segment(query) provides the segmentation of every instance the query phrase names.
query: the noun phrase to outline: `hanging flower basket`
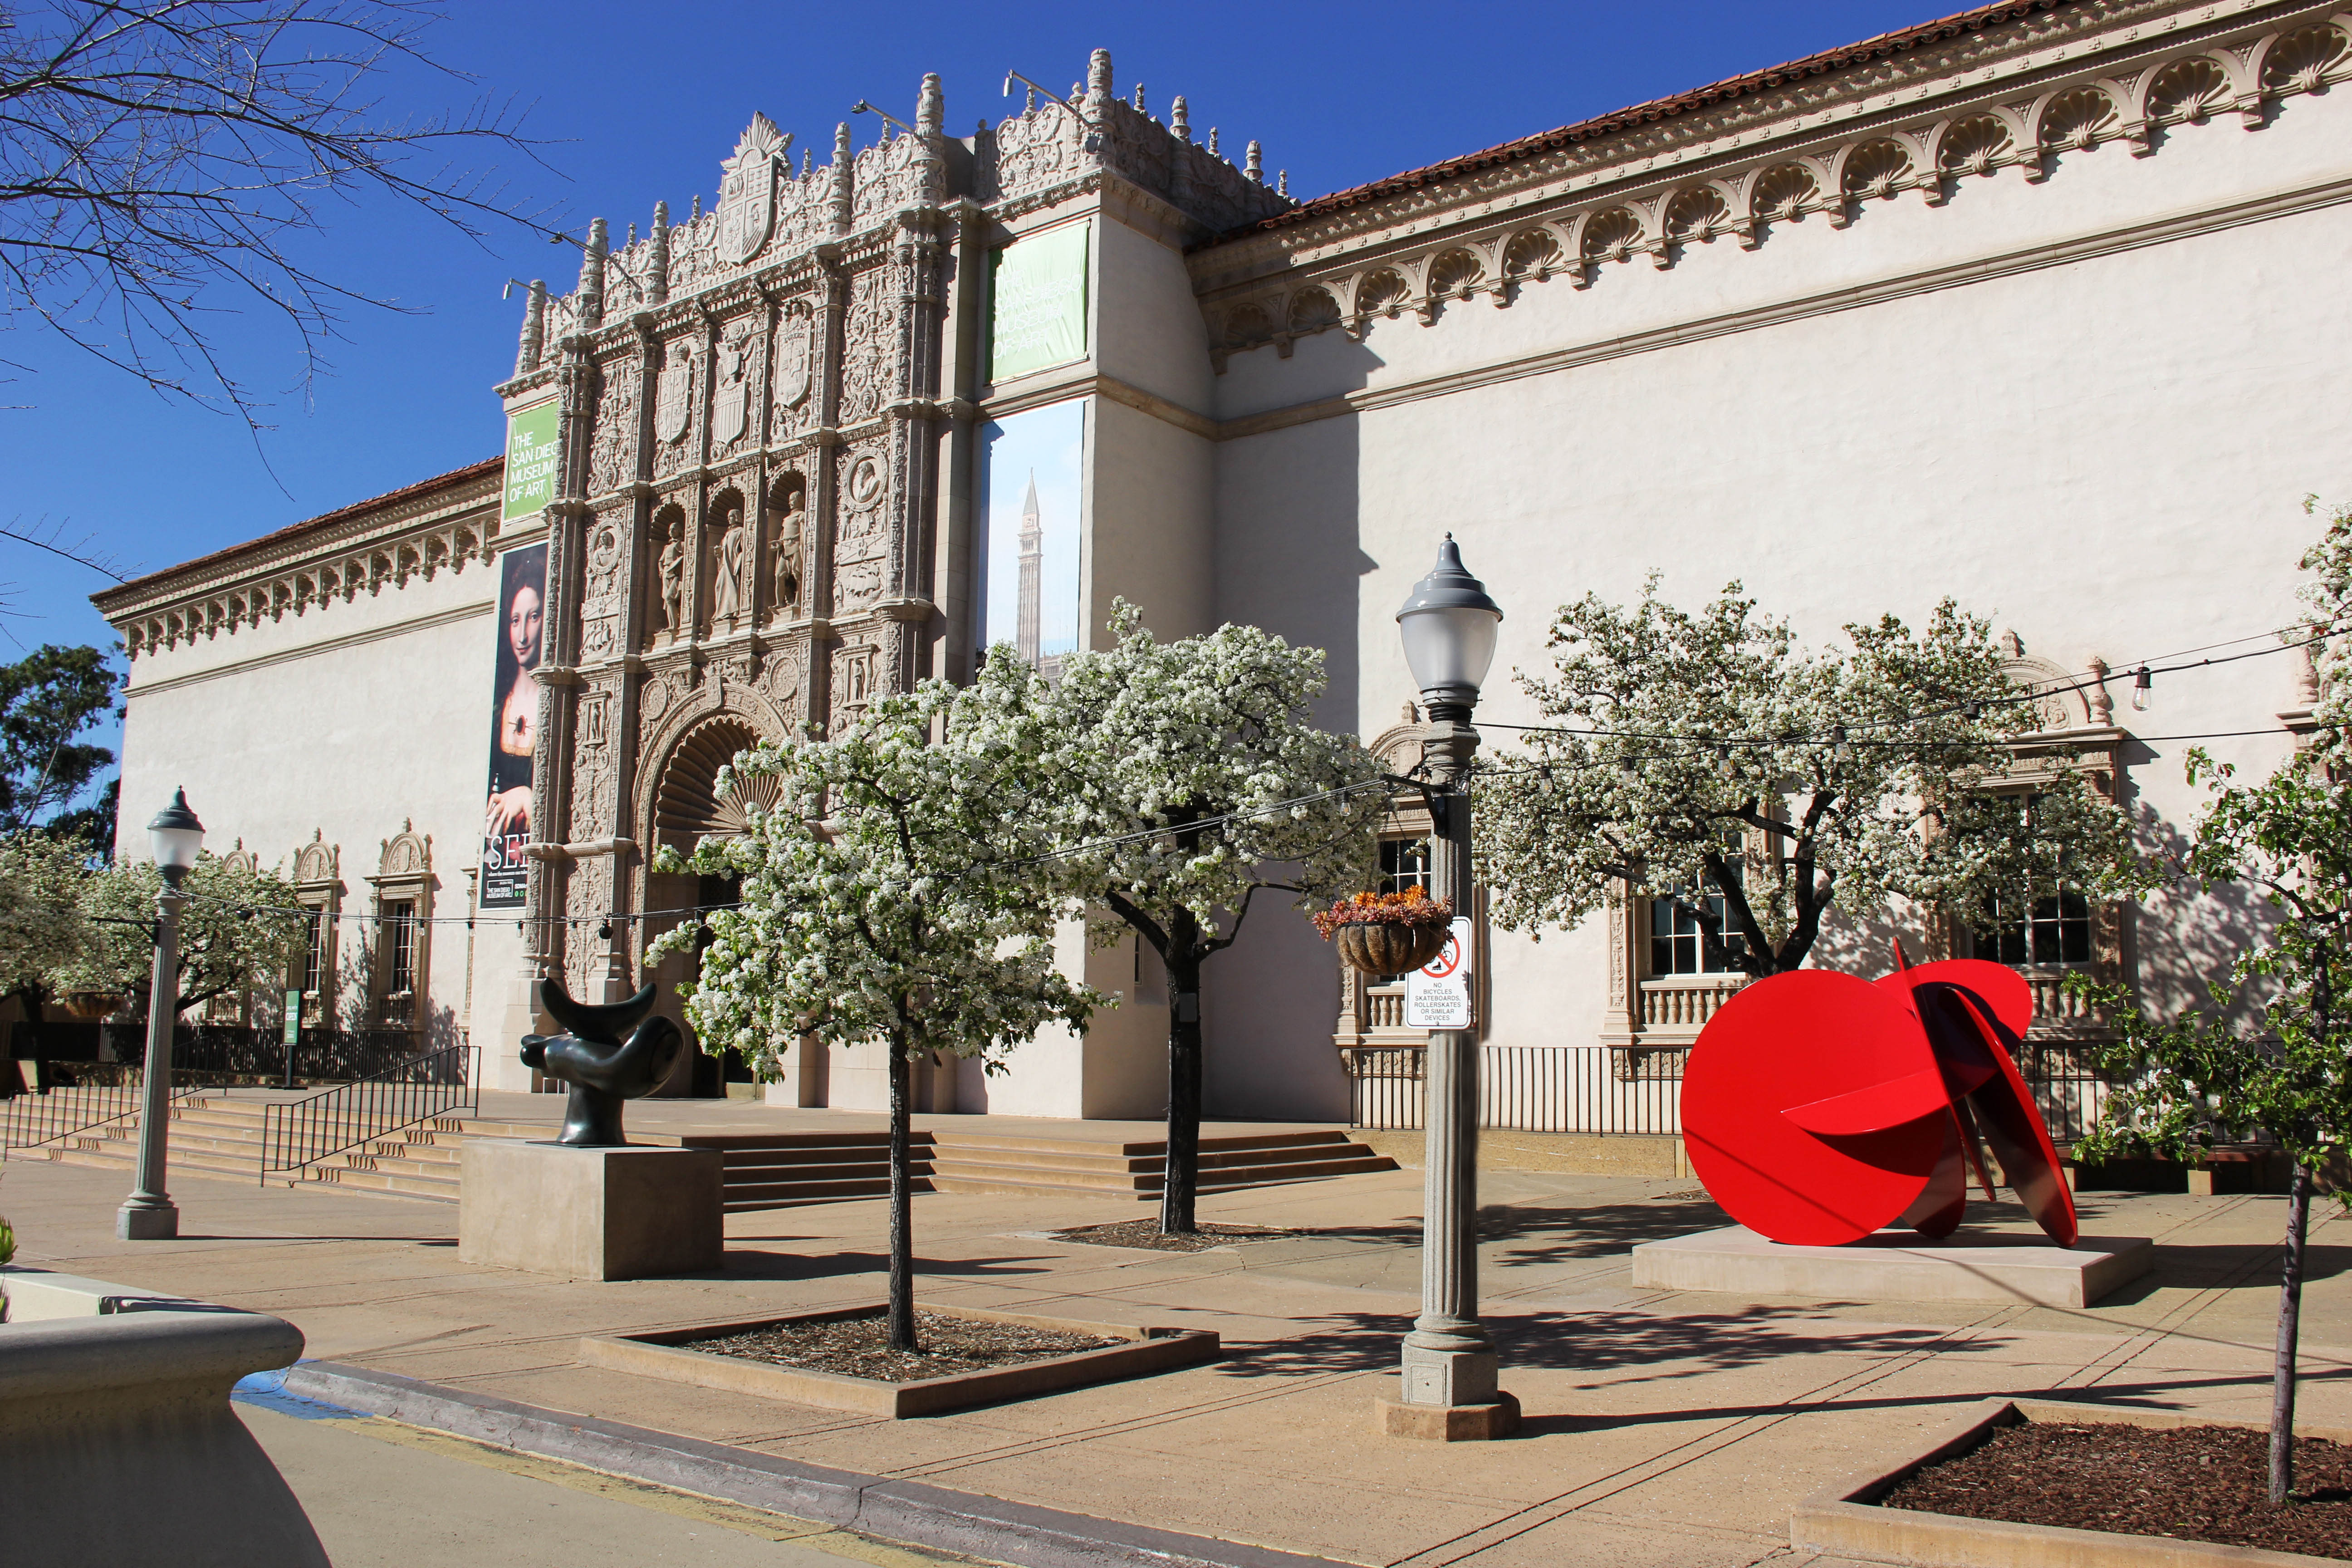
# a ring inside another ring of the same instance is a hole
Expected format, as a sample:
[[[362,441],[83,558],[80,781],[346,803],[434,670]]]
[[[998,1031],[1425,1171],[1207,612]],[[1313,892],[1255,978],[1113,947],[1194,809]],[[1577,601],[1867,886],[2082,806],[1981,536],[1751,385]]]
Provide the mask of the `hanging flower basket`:
[[[123,998],[120,993],[79,990],[64,993],[60,999],[68,1013],[75,1018],[87,1021],[102,1020],[117,1010],[122,1004]]]
[[[1417,886],[1394,894],[1360,893],[1311,918],[1320,932],[1336,944],[1344,962],[1363,974],[1390,975],[1409,973],[1431,962],[1443,951],[1450,932],[1453,912],[1450,900],[1431,899]]]

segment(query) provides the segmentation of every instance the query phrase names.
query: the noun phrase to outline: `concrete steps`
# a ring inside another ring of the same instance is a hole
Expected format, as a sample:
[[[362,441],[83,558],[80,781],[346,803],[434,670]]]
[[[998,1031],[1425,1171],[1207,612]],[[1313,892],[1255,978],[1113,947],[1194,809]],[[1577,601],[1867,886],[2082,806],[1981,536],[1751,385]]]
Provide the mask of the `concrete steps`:
[[[1158,1199],[1164,1185],[1165,1142],[1012,1135],[982,1130],[918,1131],[912,1134],[912,1191]],[[633,1142],[655,1145],[717,1148],[725,1161],[724,1205],[729,1212],[750,1212],[888,1195],[887,1132],[845,1131],[762,1134],[634,1134]],[[371,1140],[294,1171],[269,1174],[270,1183],[322,1182],[354,1190],[455,1202],[459,1198],[461,1146],[468,1137],[548,1139],[555,1125],[453,1115]],[[1397,1168],[1393,1161],[1335,1130],[1307,1131],[1202,1139],[1200,1191],[1216,1193]],[[256,1182],[263,1156],[264,1102],[198,1096],[173,1106],[169,1167],[173,1173]],[[21,1155],[127,1171],[135,1167],[138,1119],[131,1116]]]
[[[1008,1137],[980,1131],[934,1131],[930,1182],[935,1191],[1064,1195],[1087,1193],[1139,1200],[1157,1199],[1164,1190],[1165,1142],[1117,1142]],[[1333,1129],[1285,1133],[1203,1138],[1200,1146],[1200,1192],[1224,1192],[1396,1168],[1395,1163]]]

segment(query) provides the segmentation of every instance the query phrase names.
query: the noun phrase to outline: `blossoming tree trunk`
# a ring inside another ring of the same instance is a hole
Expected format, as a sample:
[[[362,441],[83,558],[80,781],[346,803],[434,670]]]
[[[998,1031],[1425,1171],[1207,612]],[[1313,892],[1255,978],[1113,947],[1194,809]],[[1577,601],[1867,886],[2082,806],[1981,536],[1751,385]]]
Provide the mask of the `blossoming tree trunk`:
[[[889,1343],[893,1349],[908,1352],[919,1351],[915,1320],[911,1243],[909,1089],[910,1068],[908,1045],[904,1034],[894,1034],[888,1044],[889,1137],[889,1250],[887,1279]]]
[[[2292,1429],[2296,1390],[2296,1355],[2301,1288],[2305,1271],[2311,1173],[2306,1166],[2297,1162],[2292,1174],[2274,1358],[2273,1405],[2269,1448],[2269,1498],[2273,1506],[2284,1504],[2293,1486]]]
[[[1200,962],[1194,952],[1198,938],[1198,924],[1189,911],[1180,910],[1171,924],[1170,955],[1166,960],[1170,990],[1170,1080],[1161,1215],[1162,1234],[1180,1235],[1195,1232],[1202,1073],[1202,1035],[1200,1003]]]

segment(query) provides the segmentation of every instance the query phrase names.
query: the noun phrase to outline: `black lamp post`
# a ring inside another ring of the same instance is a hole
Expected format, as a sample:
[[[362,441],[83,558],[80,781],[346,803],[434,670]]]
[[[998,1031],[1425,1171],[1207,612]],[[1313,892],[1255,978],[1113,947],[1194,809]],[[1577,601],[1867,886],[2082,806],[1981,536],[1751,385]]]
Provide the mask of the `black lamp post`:
[[[1503,1436],[1517,1426],[1517,1403],[1498,1388],[1498,1356],[1477,1314],[1475,1152],[1479,1094],[1475,1035],[1465,1029],[1432,1029],[1424,1058],[1424,1115],[1426,1140],[1422,1312],[1402,1344],[1402,1403],[1383,1405],[1384,1426],[1396,1435],[1456,1439]],[[1415,584],[1397,617],[1408,665],[1425,701],[1430,727],[1423,740],[1423,759],[1432,781],[1432,874],[1436,892],[1452,900],[1457,916],[1468,915],[1473,897],[1471,802],[1465,779],[1480,737],[1469,722],[1495,652],[1502,610],[1462,564],[1458,549],[1448,532],[1431,573]]]
[[[180,914],[184,902],[180,885],[197,861],[204,833],[203,826],[186,804],[184,788],[150,823],[151,846],[164,885],[159,889],[136,1186],[117,1213],[119,1239],[171,1239],[177,1236],[178,1212],[166,1188],[167,1135],[171,1063],[177,1009],[177,967]]]

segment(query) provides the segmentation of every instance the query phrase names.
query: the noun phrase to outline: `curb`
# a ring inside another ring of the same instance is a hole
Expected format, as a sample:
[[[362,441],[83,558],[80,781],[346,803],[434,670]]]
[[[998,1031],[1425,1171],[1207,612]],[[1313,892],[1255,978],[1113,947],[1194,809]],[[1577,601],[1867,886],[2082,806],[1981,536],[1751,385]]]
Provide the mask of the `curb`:
[[[913,1545],[1033,1568],[1351,1568],[1329,1560],[1095,1518],[905,1480],[815,1466],[680,1436],[509,1401],[342,1363],[303,1360],[285,1373],[284,1393],[440,1430],[499,1447]]]

